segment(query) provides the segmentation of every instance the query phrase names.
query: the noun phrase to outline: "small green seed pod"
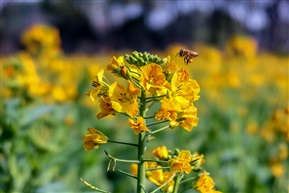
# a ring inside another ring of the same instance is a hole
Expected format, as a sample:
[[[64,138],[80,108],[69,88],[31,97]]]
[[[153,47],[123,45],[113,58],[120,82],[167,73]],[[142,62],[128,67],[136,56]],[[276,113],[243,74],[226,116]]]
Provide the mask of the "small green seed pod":
[[[142,58],[146,61],[148,61],[148,54],[147,53],[143,54],[143,57]]]
[[[157,57],[153,57],[152,62],[157,63],[158,58]]]
[[[139,58],[140,63],[143,65],[145,65],[145,62],[143,58]]]
[[[153,58],[154,59],[152,55],[149,55],[148,60],[149,63],[153,62]]]
[[[132,56],[136,58],[139,58],[139,53],[135,51],[135,52],[132,53]]]
[[[175,148],[175,155],[177,155],[178,156],[180,152],[181,151],[177,148]]]
[[[136,58],[132,56],[130,56],[130,60],[134,62],[134,63],[138,63],[138,62],[137,58]]]
[[[160,60],[159,65],[162,66],[166,64],[167,62],[167,58],[162,59]]]

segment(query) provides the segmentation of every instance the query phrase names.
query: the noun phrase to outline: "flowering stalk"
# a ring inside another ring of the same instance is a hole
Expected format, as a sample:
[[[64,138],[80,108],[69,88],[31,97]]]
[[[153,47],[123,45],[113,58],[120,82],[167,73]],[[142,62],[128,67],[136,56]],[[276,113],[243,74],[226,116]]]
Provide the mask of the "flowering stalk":
[[[146,145],[145,133],[143,130],[138,136],[138,161],[139,159],[138,167],[137,186],[137,193],[143,193],[145,192],[143,188],[141,188],[145,186],[145,167],[144,156]],[[145,112],[146,106],[146,94],[145,90],[143,90],[141,91],[140,108],[140,116],[145,117],[146,115],[145,116],[146,110]]]
[[[184,175],[178,174],[177,175],[175,179],[175,183],[173,191],[173,193],[178,193],[179,185],[180,182],[183,176]]]
[[[107,142],[115,143],[125,145],[135,146],[138,147],[138,144],[130,143],[117,141],[108,139]]]
[[[192,154],[189,150],[180,150],[170,151],[165,146],[161,146],[153,150],[154,159],[145,159],[145,154],[147,143],[154,138],[152,135],[170,128],[180,127],[190,132],[198,124],[197,110],[193,102],[199,99],[199,94],[200,89],[198,83],[194,80],[190,78],[188,72],[184,69],[180,69],[174,62],[170,62],[170,57],[162,59],[155,55],[144,53],[134,52],[130,55],[120,56],[119,58],[113,57],[106,69],[117,76],[127,81],[127,87],[117,82],[108,85],[107,80],[104,76],[104,68],[99,71],[93,84],[95,88],[87,93],[94,102],[96,97],[100,99],[100,107],[101,111],[97,116],[98,119],[111,115],[123,115],[129,118],[128,121],[130,127],[138,138],[138,144],[126,142],[122,142],[111,140],[101,132],[92,128],[88,128],[88,133],[84,135],[83,139],[85,151],[89,151],[100,146],[108,143],[108,142],[137,147],[137,159],[133,160],[119,159],[105,152],[110,159],[107,167],[108,171],[113,161],[112,171],[117,171],[122,174],[137,179],[137,193],[147,193],[145,182],[146,178],[158,187],[150,193],[154,193],[159,191],[171,193],[178,193],[181,181],[186,176],[184,175],[202,171],[201,166],[204,162],[204,156],[200,155],[196,152]],[[197,178],[192,187],[202,192],[218,193],[214,190],[214,184],[204,171],[202,176]],[[116,169],[117,162],[127,163],[131,163],[131,174],[122,170]],[[160,103],[160,109],[153,113],[150,110],[155,103]],[[87,183],[84,183],[94,190],[105,192]],[[146,120],[153,118],[157,121],[146,124]],[[154,116],[146,116],[147,111]],[[157,128],[152,131],[147,127],[152,127]],[[156,126],[167,124],[161,128]],[[188,60],[187,56],[180,54]]]

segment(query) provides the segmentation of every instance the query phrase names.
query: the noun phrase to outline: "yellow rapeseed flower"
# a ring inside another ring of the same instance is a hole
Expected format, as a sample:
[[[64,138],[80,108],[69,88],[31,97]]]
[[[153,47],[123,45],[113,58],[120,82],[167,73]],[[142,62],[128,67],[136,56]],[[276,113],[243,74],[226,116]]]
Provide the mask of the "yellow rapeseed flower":
[[[100,96],[100,106],[101,112],[97,114],[97,118],[100,119],[107,116],[111,114],[117,114],[117,112],[113,109],[111,101],[109,97]]]
[[[222,193],[219,191],[214,190],[214,186],[215,184],[213,180],[210,176],[206,175],[206,171],[203,172],[203,173],[196,183],[196,187],[197,187],[196,189],[202,193]]]
[[[156,120],[162,120],[167,119],[171,121],[174,120],[176,120],[177,116],[177,111],[169,99],[166,98],[161,101],[162,103],[160,108],[159,111],[157,111],[155,116]]]
[[[146,91],[148,91],[154,94],[153,89],[150,88],[162,88],[166,80],[166,78],[162,71],[162,69],[159,65],[155,64],[150,64],[146,66],[143,66],[140,68],[143,74],[142,74],[140,83]]]
[[[130,173],[135,176],[137,176],[138,172],[138,165],[136,164],[131,164],[130,169]]]
[[[102,67],[98,72],[95,78],[96,78],[95,82],[94,80],[92,85],[95,87],[95,88],[87,92],[86,91],[86,95],[89,95],[91,100],[94,102],[96,97],[97,97],[103,87],[103,82],[102,82],[104,71],[104,70]]]
[[[170,93],[173,101],[174,100],[180,100],[181,101],[185,100],[186,101],[191,102],[195,101],[199,99],[199,95],[200,89],[199,84],[194,80],[190,79],[189,73],[185,69],[181,69],[175,73],[174,74],[171,81],[171,86]]]
[[[43,54],[46,56],[51,56],[60,53],[60,47],[61,41],[58,29],[55,28],[51,26],[43,24],[38,24],[30,27],[22,36],[22,41],[25,46],[26,46],[28,51],[32,54]]]
[[[283,166],[281,162],[277,161],[274,162],[276,163],[271,164],[270,168],[273,175],[274,176],[277,178],[281,177],[286,171],[285,167]]]
[[[164,172],[161,167],[160,165],[159,165],[155,162],[146,162],[145,167],[147,169],[153,169],[155,170],[150,170],[146,172],[146,178],[150,181],[154,183],[155,185],[160,186],[166,183],[167,183],[165,186],[161,188],[162,191],[171,192],[173,191],[174,185],[174,180],[169,181],[175,174],[175,172]],[[159,169],[156,169],[157,168]]]
[[[191,107],[189,107],[183,111],[183,112],[179,114],[178,119],[183,120],[181,121],[180,122],[180,126],[186,130],[188,131],[192,131],[193,127],[197,126],[199,119],[197,116],[197,108],[192,105],[189,106]]]
[[[90,151],[95,148],[97,148],[100,146],[98,145],[106,144],[108,139],[103,133],[99,131],[92,128],[88,128],[88,133],[83,136],[84,148],[86,151]]]
[[[170,120],[170,124],[171,128],[173,128],[179,125],[183,128],[188,131],[192,131],[193,127],[197,126],[199,118],[197,116],[197,108],[193,106],[194,105],[187,102],[189,101],[184,100],[180,100],[183,98],[181,97],[175,97],[172,99],[164,99],[162,100],[162,104],[158,112],[156,113],[155,118],[158,120],[163,120],[165,119]]]
[[[194,167],[190,165],[190,163],[193,159],[191,153],[187,150],[182,150],[179,154],[177,158],[175,158],[171,161],[170,168],[172,171],[179,172],[184,172],[188,174],[190,173],[193,168]]]
[[[124,63],[124,56],[121,56],[117,58],[113,56],[111,59],[111,61],[107,66],[107,70],[113,73],[116,73],[116,69],[120,69],[122,65],[123,67]]]
[[[153,154],[160,159],[163,160],[168,158],[168,150],[166,146],[161,146],[157,148],[152,151]]]
[[[130,119],[128,120],[130,127],[134,130],[134,134],[136,134],[136,135],[142,132],[143,131],[151,131],[146,127],[143,117],[139,116],[136,121],[132,119]]]
[[[175,172],[165,172],[161,169],[157,170],[153,170],[150,172],[150,176],[147,176],[148,180],[152,182],[158,186],[160,186],[166,183],[167,183],[167,181],[171,179],[174,174],[175,176]],[[168,184],[161,188],[162,191],[171,192],[173,191],[174,185],[174,180],[172,180],[168,182]],[[160,168],[161,168],[161,166],[157,166]]]
[[[138,114],[139,110],[137,100],[138,95],[139,97],[140,92],[141,91],[137,88],[129,81],[128,87],[126,88],[122,85],[117,82],[113,83],[110,87],[109,90],[109,97],[110,97],[113,109],[117,111],[118,112],[126,112],[130,117],[134,117]]]
[[[170,60],[170,56],[167,57],[167,62],[166,64],[162,66],[163,72],[165,74],[169,74],[179,70],[179,67],[175,62],[171,62]]]
[[[160,186],[164,184],[173,177],[174,174],[175,176],[175,172],[164,172],[159,165],[155,162],[145,162],[145,168],[148,169],[156,169],[154,170],[150,170],[146,171],[146,178],[153,183],[158,186]],[[161,188],[162,191],[171,192],[173,191],[174,185],[174,180],[171,180],[168,184]],[[138,172],[138,165],[136,164],[132,164],[130,168],[130,171],[132,175],[137,176]]]

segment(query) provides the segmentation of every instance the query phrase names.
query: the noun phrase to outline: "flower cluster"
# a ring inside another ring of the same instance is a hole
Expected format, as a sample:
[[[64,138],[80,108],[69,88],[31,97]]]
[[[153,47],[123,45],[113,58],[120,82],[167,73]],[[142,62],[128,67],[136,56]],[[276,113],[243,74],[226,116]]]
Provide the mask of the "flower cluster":
[[[35,55],[44,54],[45,56],[49,55],[49,56],[57,54],[59,54],[61,41],[58,29],[55,28],[51,26],[43,24],[37,24],[39,25],[35,25],[31,26],[28,30],[26,30],[22,37],[22,41],[25,46],[26,46],[28,51],[33,55]]]
[[[118,76],[128,80],[128,85],[123,85],[118,82],[111,83],[110,85],[104,75],[104,69],[101,69],[93,82],[94,89],[87,92],[93,102],[97,98],[99,99],[101,111],[97,116],[99,119],[109,115],[116,115],[120,113],[124,113],[134,119],[137,119],[138,124],[132,124],[133,120],[129,121],[136,134],[143,130],[149,131],[146,127],[139,128],[136,126],[141,123],[143,118],[137,118],[137,115],[141,116],[139,113],[139,98],[143,95],[142,99],[143,99],[145,103],[153,103],[157,102],[161,103],[161,107],[154,115],[156,120],[169,120],[171,129],[177,126],[180,126],[186,130],[191,131],[193,127],[197,126],[198,120],[197,113],[197,109],[194,105],[193,102],[199,99],[200,88],[198,83],[194,80],[190,78],[189,73],[184,69],[180,69],[174,62],[170,62],[170,57],[163,59],[152,57],[149,53],[141,54],[143,53],[134,52],[131,56],[125,55],[127,56],[114,57],[111,59],[111,63],[107,66],[107,70]],[[136,61],[135,65],[131,64],[132,61]],[[147,63],[152,60],[156,62],[151,63]],[[138,62],[138,59],[143,61],[143,63]]]
[[[214,190],[214,186],[215,184],[213,180],[210,176],[207,175],[207,174],[205,170],[198,180],[195,185],[196,189],[200,191],[202,193],[222,193],[219,191]]]
[[[82,77],[80,72],[89,67],[88,65],[83,65],[84,62],[78,62],[74,57],[71,61],[70,57],[66,57],[61,51],[60,42],[61,42],[58,29],[48,25],[42,24],[38,24],[30,27],[22,36],[22,43],[25,45],[26,49],[14,55],[1,57],[3,73],[4,86],[0,93],[3,94],[4,98],[21,97],[27,101],[30,101],[38,99],[45,101],[45,103],[59,102],[64,103],[68,101],[73,100],[77,97],[77,85],[71,84],[71,76],[73,76],[75,82],[80,82]]]
[[[201,165],[204,163],[204,156],[196,152],[192,154],[189,150],[180,150],[170,151],[164,146],[160,146],[151,152],[155,155],[155,159],[145,159],[145,153],[147,144],[150,140],[151,136],[168,128],[173,128],[180,127],[190,132],[198,124],[197,109],[193,103],[199,99],[200,88],[198,82],[191,78],[187,70],[179,67],[175,62],[171,61],[169,56],[166,58],[160,58],[147,52],[142,53],[134,51],[131,55],[127,54],[119,57],[112,57],[110,62],[107,66],[107,70],[114,75],[126,80],[127,84],[123,84],[119,82],[110,83],[104,74],[105,70],[101,68],[96,75],[92,84],[93,88],[86,93],[93,102],[99,101],[100,112],[97,115],[98,120],[109,115],[123,115],[128,117],[128,123],[134,134],[138,136],[138,144],[134,144],[123,142],[119,142],[108,139],[102,132],[89,128],[87,134],[83,136],[84,147],[87,152],[108,142],[119,143],[138,147],[138,156],[137,160],[126,160],[115,158],[106,152],[106,154],[114,163],[114,170],[116,166],[116,162],[124,162],[133,163],[131,172],[137,180],[137,192],[140,193],[146,192],[145,185],[145,177],[159,187],[154,192],[161,190],[167,192],[177,192],[181,181],[185,179],[185,174],[189,174],[202,171]],[[156,125],[167,123],[165,127],[157,128]],[[155,111],[151,110],[154,105],[160,107]],[[122,171],[122,173],[130,176],[132,175]],[[150,123],[146,123],[150,118]],[[198,178],[193,178],[191,180],[195,180]],[[151,121],[154,118],[155,122]]]
[[[152,182],[156,185],[160,187],[162,191],[169,192],[173,192],[176,181],[175,183],[176,178],[175,177],[179,178],[183,178],[184,173],[189,174],[193,171],[198,172],[202,170],[200,166],[205,162],[204,156],[199,154],[198,152],[191,154],[191,152],[187,150],[181,150],[176,149],[175,151],[168,150],[166,146],[160,146],[152,151],[155,157],[155,161],[147,162],[146,167],[146,176],[148,180]],[[136,176],[137,174],[137,165],[132,163],[131,168],[131,173]],[[195,186],[196,181],[192,184],[195,188],[200,186]]]

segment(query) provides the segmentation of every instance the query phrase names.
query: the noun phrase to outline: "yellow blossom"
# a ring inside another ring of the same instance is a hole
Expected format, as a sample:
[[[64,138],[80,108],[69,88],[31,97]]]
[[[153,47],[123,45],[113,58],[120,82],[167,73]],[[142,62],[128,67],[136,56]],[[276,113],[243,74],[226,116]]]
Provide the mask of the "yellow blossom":
[[[118,76],[122,77],[127,80],[131,80],[133,79],[138,80],[140,75],[140,70],[134,66],[129,64],[125,61],[125,57],[123,56],[117,57],[119,58],[113,57],[112,56],[111,61],[107,66],[107,70]]]
[[[171,170],[173,171],[180,172],[184,172],[188,174],[190,173],[193,168],[194,167],[190,165],[190,162],[193,160],[192,157],[191,153],[187,150],[182,150],[179,154],[177,158],[173,159],[170,165]]]
[[[165,74],[169,74],[174,72],[178,70],[179,70],[179,69],[178,65],[174,62],[171,62],[170,60],[170,56],[167,57],[167,62],[163,67],[162,65],[163,73]]]
[[[64,102],[67,98],[65,90],[63,87],[57,85],[53,87],[52,92],[53,98],[57,101]]]
[[[185,130],[190,131],[194,128],[193,127],[197,126],[199,118],[197,116],[197,108],[196,108],[192,105],[186,109],[181,113],[179,113],[181,114],[177,117],[184,120],[180,121],[180,126],[185,129]]]
[[[48,56],[52,56],[56,54],[60,53],[60,48],[61,40],[60,38],[58,29],[55,28],[51,26],[43,24],[36,24],[38,25],[34,25],[31,27],[26,31],[25,32],[22,37],[22,41],[27,48],[28,51],[32,54],[45,54],[46,58]]]
[[[150,170],[146,172],[146,176],[148,180],[152,182],[156,185],[159,186],[163,185],[163,184],[168,182],[169,183],[162,188],[160,189],[163,191],[172,192],[173,190],[174,184],[174,180],[169,181],[175,174],[175,172],[164,172],[159,165],[155,162],[146,162],[145,168],[147,169],[151,168],[156,170]],[[155,169],[158,168],[160,169]]]
[[[161,169],[157,170],[152,170],[150,174],[152,174],[146,178],[150,181],[157,185],[158,186],[160,186],[168,182],[169,183],[162,188],[161,189],[162,191],[171,192],[173,191],[174,185],[174,180],[170,180],[175,174],[175,172],[165,172]],[[157,167],[161,168],[160,166]]]
[[[279,161],[275,161],[272,165],[271,163],[271,171],[273,175],[277,178],[282,177],[280,176],[284,175],[285,171],[286,171],[283,165]]]
[[[100,107],[101,111],[102,112],[98,113],[97,118],[100,119],[107,116],[111,114],[117,114],[117,113],[112,107],[111,101],[109,97],[105,97],[101,96],[100,99]]]
[[[100,146],[98,145],[106,144],[108,139],[103,133],[99,131],[92,128],[88,128],[88,133],[83,136],[84,147],[86,151],[90,151],[94,148],[98,148]]]
[[[169,99],[166,98],[161,101],[162,103],[160,109],[156,114],[155,117],[157,120],[162,120],[166,119],[171,120],[176,120],[177,116],[177,111]]]
[[[146,91],[152,92],[151,88],[161,88],[165,82],[166,80],[166,78],[162,71],[162,69],[159,65],[155,64],[150,64],[148,65],[140,67],[143,74],[144,75],[142,75],[140,83]]]
[[[157,148],[152,151],[153,154],[160,159],[163,160],[163,159],[167,159],[168,157],[168,150],[166,146],[161,146]]]
[[[171,179],[175,174],[175,172],[164,172],[159,165],[155,162],[145,162],[145,168],[148,169],[156,169],[154,170],[150,170],[146,171],[146,178],[153,183],[158,186],[160,186],[168,182],[169,183],[162,188],[161,189],[162,191],[171,192],[173,191],[174,185],[174,180],[171,180]],[[132,175],[137,176],[138,172],[138,165],[136,164],[132,164],[130,168]],[[169,182],[167,181],[170,180]]]
[[[138,165],[136,164],[131,164],[130,171],[131,174],[135,176],[137,176],[138,172]]]
[[[133,84],[129,81],[128,87],[126,88],[122,85],[117,82],[114,83],[110,86],[109,91],[109,97],[110,97],[113,109],[117,111],[118,112],[126,112],[130,117],[134,117],[138,114],[139,110],[137,100],[138,95],[139,97],[140,91],[137,87],[136,89]]]
[[[231,56],[242,56],[250,59],[256,57],[258,48],[258,45],[256,40],[250,37],[243,36],[239,35],[233,35],[228,41],[225,46],[225,50],[228,55]]]
[[[135,133],[136,135],[142,132],[143,131],[150,131],[146,126],[143,117],[139,116],[136,121],[132,119],[128,119],[130,120],[128,121],[130,126],[134,131],[134,135]]]
[[[138,165],[136,164],[131,164],[130,170],[131,174],[133,174],[135,176],[139,175],[138,174]],[[146,169],[153,168],[157,168],[158,166],[159,165],[155,162],[145,162],[145,167]],[[151,175],[151,171],[149,170],[147,171],[146,172],[146,177],[149,177]]]
[[[103,87],[103,82],[102,78],[103,79],[104,70],[102,67],[98,72],[95,78],[96,78],[95,82],[94,80],[92,85],[95,87],[95,88],[87,92],[86,95],[89,95],[91,100],[94,102],[96,97],[97,97]]]
[[[214,186],[215,184],[213,180],[209,175],[208,177],[205,170],[203,173],[196,183],[196,187],[197,187],[196,189],[200,191],[202,193],[222,193],[219,191],[214,190]]]
[[[155,118],[158,120],[163,120],[165,119],[170,120],[170,124],[171,128],[175,127],[179,125],[183,128],[188,131],[192,131],[193,127],[197,126],[199,118],[197,116],[197,108],[192,105],[194,104],[189,105],[185,108],[184,108],[187,104],[187,103],[183,101],[178,102],[178,99],[180,99],[183,97],[175,97],[172,99],[164,99],[162,100],[162,104],[159,111],[156,113]]]
[[[124,63],[124,56],[121,56],[117,58],[113,56],[111,59],[111,61],[107,66],[107,70],[113,73],[116,73],[116,69],[120,69],[122,65],[123,67]]]
[[[191,102],[195,101],[199,99],[199,95],[200,89],[199,84],[194,80],[190,79],[189,73],[184,69],[181,69],[175,73],[174,74],[171,80],[170,94],[172,99],[170,100],[174,100],[176,101],[176,105],[179,105],[184,104],[180,107],[183,108],[184,106],[185,105],[189,105],[189,102]],[[186,104],[185,102],[186,100]]]
[[[197,166],[201,166],[205,161],[204,156],[203,154],[199,154],[198,152],[194,152],[192,155],[192,159],[191,164],[192,165],[196,167]]]

